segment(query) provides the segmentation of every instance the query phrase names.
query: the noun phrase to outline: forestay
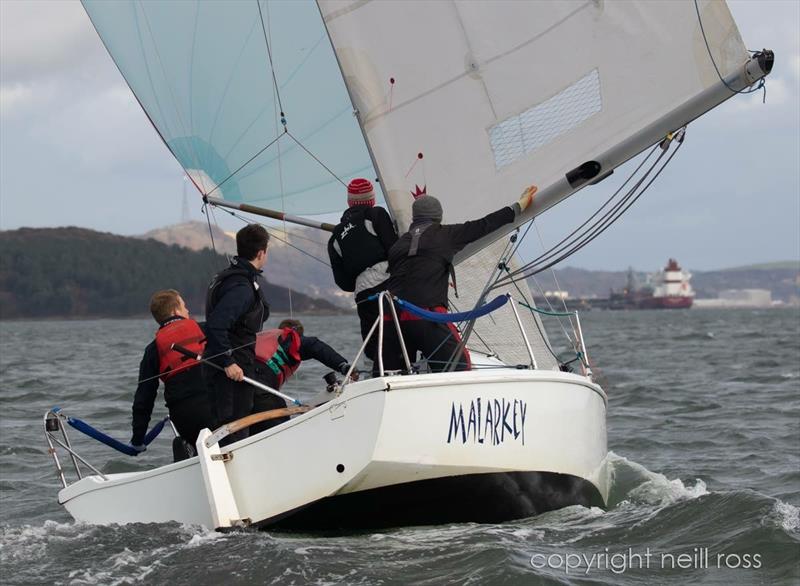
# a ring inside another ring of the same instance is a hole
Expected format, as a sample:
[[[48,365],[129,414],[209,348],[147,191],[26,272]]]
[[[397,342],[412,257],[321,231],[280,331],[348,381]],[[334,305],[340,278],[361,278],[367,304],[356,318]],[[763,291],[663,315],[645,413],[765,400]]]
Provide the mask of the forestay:
[[[533,183],[545,189],[570,170],[593,159],[719,81],[705,45],[693,2],[669,0],[626,1],[588,0],[580,2],[495,0],[491,2],[319,0],[321,10],[380,174],[389,204],[402,229],[408,223],[413,183],[427,183],[429,193],[441,198],[447,223],[477,218],[513,201],[523,188]],[[723,76],[744,64],[748,56],[725,2],[700,0],[699,9],[712,54]],[[425,164],[413,166],[421,152]],[[506,225],[496,236],[512,228]]]
[[[344,204],[343,186],[288,135],[280,122],[282,105],[290,134],[344,181],[354,176],[375,176],[364,142],[317,8],[312,2],[220,1],[210,0],[152,1],[148,2],[84,0],[83,4],[106,47],[160,136],[203,194],[299,214],[317,214],[340,210]],[[280,100],[276,99],[274,80],[279,88]],[[275,77],[269,61],[268,38]]]

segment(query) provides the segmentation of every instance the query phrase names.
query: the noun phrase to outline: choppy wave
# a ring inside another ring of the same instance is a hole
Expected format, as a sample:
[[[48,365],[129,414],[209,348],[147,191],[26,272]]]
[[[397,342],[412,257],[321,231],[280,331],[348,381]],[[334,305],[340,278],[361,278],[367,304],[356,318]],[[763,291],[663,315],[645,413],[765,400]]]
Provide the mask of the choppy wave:
[[[0,339],[3,365],[0,393],[3,431],[0,435],[0,516],[0,569],[4,584],[339,584],[567,584],[800,583],[800,457],[795,450],[800,432],[800,400],[797,390],[800,331],[787,336],[787,324],[796,323],[784,310],[764,313],[702,311],[688,314],[677,324],[660,312],[590,313],[581,319],[593,359],[599,364],[609,396],[608,420],[610,492],[608,509],[572,507],[497,526],[468,524],[408,528],[340,535],[317,535],[246,531],[221,534],[201,527],[175,524],[141,524],[101,527],[72,523],[56,502],[58,482],[41,435],[41,414],[55,403],[119,438],[128,435],[130,406],[140,357],[129,353],[137,345],[109,346],[103,335],[146,341],[153,332],[148,321],[92,322],[5,324],[15,335]],[[655,555],[689,553],[706,547],[710,555],[760,555],[762,568],[625,569],[622,573],[598,563],[567,574],[564,568],[534,568],[531,556],[591,555],[645,552],[649,548]],[[85,455],[104,470],[141,470],[170,458],[168,442],[151,446],[145,459],[125,459],[80,438]],[[307,328],[328,341],[353,325],[346,318],[304,319]],[[325,369],[305,364],[292,392],[313,394]],[[47,364],[47,356],[72,344],[82,339],[75,358],[55,366]],[[101,347],[109,362],[97,369],[93,357]]]

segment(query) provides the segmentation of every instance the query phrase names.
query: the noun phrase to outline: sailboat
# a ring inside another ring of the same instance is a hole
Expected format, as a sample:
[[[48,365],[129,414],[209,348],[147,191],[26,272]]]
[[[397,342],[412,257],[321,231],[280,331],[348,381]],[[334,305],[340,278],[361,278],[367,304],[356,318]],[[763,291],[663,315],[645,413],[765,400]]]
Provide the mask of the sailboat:
[[[297,409],[292,420],[223,448],[216,443],[226,430],[200,434],[197,457],[141,472],[81,474],[88,465],[68,441],[61,411],[45,414],[46,433],[64,485],[57,499],[75,519],[86,523],[181,522],[220,528],[243,525],[315,528],[373,527],[450,522],[503,522],[570,505],[604,506],[608,498],[606,393],[593,379],[577,314],[567,318],[571,362],[558,356],[541,323],[542,315],[564,313],[534,307],[526,279],[587,243],[633,203],[680,147],[688,123],[736,94],[757,90],[773,64],[771,51],[747,52],[726,4],[718,0],[533,2],[319,0],[314,2],[216,1],[157,2],[82,0],[101,39],[160,137],[194,183],[207,209],[260,214],[325,229],[313,216],[342,209],[344,181],[355,176],[374,176],[400,233],[408,227],[414,185],[424,185],[441,200],[448,224],[478,218],[507,204],[532,182],[540,187],[535,201],[518,220],[466,248],[457,258],[459,298],[452,304],[475,366],[470,371],[404,374],[382,370],[374,379],[339,382],[325,399]],[[578,190],[600,190],[617,167],[650,148],[630,189],[578,230],[534,262],[522,262],[516,252],[533,219]],[[56,444],[67,450],[80,479],[69,485],[58,462]],[[379,319],[371,335],[381,336],[394,322]]]

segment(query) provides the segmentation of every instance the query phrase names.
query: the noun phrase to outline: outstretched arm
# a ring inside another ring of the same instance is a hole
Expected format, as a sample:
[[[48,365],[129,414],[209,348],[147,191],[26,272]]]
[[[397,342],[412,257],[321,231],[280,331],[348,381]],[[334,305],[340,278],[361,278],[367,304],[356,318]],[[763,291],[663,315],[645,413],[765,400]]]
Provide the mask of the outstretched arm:
[[[346,373],[349,364],[347,360],[326,343],[315,337],[311,337],[301,336],[300,354],[301,360],[314,359],[320,362],[326,366],[343,374]]]
[[[513,222],[532,202],[537,190],[537,186],[530,186],[524,190],[518,201],[511,205],[491,213],[478,220],[468,221],[462,224],[449,225],[445,226],[450,230],[456,253],[462,249],[468,244],[479,239],[506,224]]]

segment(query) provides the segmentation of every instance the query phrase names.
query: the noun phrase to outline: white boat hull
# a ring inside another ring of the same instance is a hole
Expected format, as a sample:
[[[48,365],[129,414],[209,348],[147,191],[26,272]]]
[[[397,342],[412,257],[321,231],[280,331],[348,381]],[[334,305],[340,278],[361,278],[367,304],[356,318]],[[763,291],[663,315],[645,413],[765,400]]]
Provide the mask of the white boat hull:
[[[377,378],[349,385],[339,397],[283,424],[222,449],[233,457],[223,465],[238,518],[215,519],[198,457],[150,471],[87,477],[60,491],[59,500],[78,521],[100,524],[173,521],[217,527],[238,523],[311,527],[360,527],[457,521],[504,521],[571,504],[604,505],[609,488],[604,465],[606,453],[606,397],[601,389],[584,377],[557,371],[494,370]]]

